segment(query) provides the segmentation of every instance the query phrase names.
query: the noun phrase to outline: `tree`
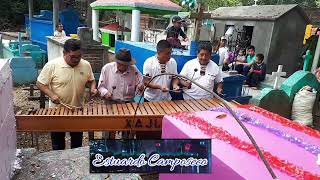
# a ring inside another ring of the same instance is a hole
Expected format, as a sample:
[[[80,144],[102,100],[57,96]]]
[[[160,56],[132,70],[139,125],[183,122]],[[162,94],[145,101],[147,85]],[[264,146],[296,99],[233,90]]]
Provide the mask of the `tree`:
[[[28,12],[28,1],[26,0],[0,0],[0,31],[19,31],[22,24],[23,25],[24,23],[24,15],[29,13]],[[41,9],[45,9],[52,10],[52,1],[44,0],[34,0],[34,14],[38,14]]]
[[[252,5],[254,4],[254,0],[202,0],[202,1],[206,8],[207,9],[213,10],[219,7],[237,6],[241,6],[241,5],[245,6]],[[294,4],[298,4],[302,6],[303,7],[318,7],[320,6],[320,2],[317,2],[320,0],[258,0],[257,4],[260,5],[267,5]],[[180,0],[173,0],[171,1],[175,3],[178,4],[180,3]],[[185,6],[183,10],[186,10]]]

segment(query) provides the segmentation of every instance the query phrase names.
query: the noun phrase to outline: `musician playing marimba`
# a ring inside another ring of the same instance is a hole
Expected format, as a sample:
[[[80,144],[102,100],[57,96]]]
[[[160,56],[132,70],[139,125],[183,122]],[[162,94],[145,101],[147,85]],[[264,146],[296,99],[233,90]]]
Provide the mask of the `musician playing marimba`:
[[[171,57],[172,49],[171,45],[168,41],[164,40],[160,40],[157,44],[157,54],[147,59],[144,64],[143,69],[144,79],[144,83],[147,87],[145,91],[144,96],[145,101],[158,101],[171,100],[171,97],[169,93],[171,81],[173,84],[173,90],[179,90],[179,79],[171,76],[163,75],[165,76],[160,76],[156,78],[150,83],[151,78],[159,74],[168,73],[177,74],[177,64],[175,60]]]
[[[37,81],[37,85],[39,89],[50,97],[49,107],[67,106],[65,107],[69,108],[83,107],[85,87],[86,83],[91,83],[91,94],[94,95],[97,93],[96,85],[90,63],[86,61],[81,58],[80,41],[75,39],[70,39],[65,42],[64,46],[63,57],[56,58],[46,64],[39,75]],[[52,132],[51,134],[52,146],[53,150],[60,150],[65,149],[65,132]],[[76,148],[82,146],[82,142],[83,132],[70,132],[71,140],[71,148]]]
[[[115,56],[114,62],[109,63],[105,65],[102,69],[99,81],[98,88],[101,96],[105,99],[107,104],[122,103],[132,102],[136,94],[138,89],[143,90],[143,80],[141,72],[137,68],[134,64],[136,63],[134,59],[132,59],[130,51],[128,49],[122,48]]]
[[[167,75],[156,77],[151,83],[150,80],[156,75],[164,73],[168,73],[177,74],[177,64],[175,60],[171,57],[172,49],[171,45],[168,41],[164,40],[160,40],[157,44],[157,54],[151,57],[146,60],[143,67],[144,81],[145,86],[147,87],[144,94],[144,102],[155,101],[162,101],[171,100],[171,97],[169,93],[171,82],[174,91],[177,91],[181,88],[177,85],[179,84],[179,79],[173,76],[167,76]],[[154,132],[137,132],[137,139],[152,139],[161,138],[161,134]]]
[[[212,51],[212,47],[211,44],[205,42],[201,42],[198,47],[198,51],[197,58],[189,61],[185,64],[180,73],[182,75],[187,77],[212,91],[214,90],[214,84],[217,83],[217,93],[220,94],[222,93],[222,82],[221,71],[218,65],[211,60],[210,59]],[[214,98],[211,94],[197,86],[192,84],[190,81],[186,81],[182,80],[181,84],[188,88],[184,90],[183,96],[185,100],[188,99],[197,99]]]
[[[105,65],[102,69],[98,85],[98,89],[102,98],[105,99],[105,103],[108,104],[124,103],[133,102],[135,96],[138,92],[143,90],[143,78],[141,73],[134,64],[137,62],[132,58],[129,49],[121,48],[115,56],[114,62],[109,63]],[[104,133],[105,138],[115,138],[113,137],[108,137],[108,133]],[[121,134],[124,135],[124,133]]]

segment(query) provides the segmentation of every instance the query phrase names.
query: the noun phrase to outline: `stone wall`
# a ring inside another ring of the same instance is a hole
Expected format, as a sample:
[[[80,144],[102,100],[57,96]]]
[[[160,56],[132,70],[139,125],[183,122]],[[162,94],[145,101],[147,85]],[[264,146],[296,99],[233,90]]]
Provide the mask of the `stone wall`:
[[[11,174],[16,155],[16,123],[13,110],[12,91],[12,79],[11,74],[10,65],[8,60],[0,59],[0,179],[5,180],[10,179]]]

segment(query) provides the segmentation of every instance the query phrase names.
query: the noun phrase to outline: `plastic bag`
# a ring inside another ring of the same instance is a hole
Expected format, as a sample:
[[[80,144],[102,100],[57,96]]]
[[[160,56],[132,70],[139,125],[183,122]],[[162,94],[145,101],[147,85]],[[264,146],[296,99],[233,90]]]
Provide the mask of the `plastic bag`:
[[[312,112],[314,104],[316,97],[317,92],[313,90],[312,89],[312,88],[308,86],[304,86],[306,87],[301,88],[297,94],[295,95],[292,107],[292,119],[295,121],[304,125],[312,125],[313,121],[313,117]]]

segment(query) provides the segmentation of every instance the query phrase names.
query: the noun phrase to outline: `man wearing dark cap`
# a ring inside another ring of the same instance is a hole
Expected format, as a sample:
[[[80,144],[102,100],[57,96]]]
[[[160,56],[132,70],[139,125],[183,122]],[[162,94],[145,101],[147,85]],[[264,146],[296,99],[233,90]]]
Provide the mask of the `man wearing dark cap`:
[[[166,31],[167,35],[167,41],[171,44],[173,48],[183,48],[179,39],[179,35],[180,36],[185,40],[183,41],[188,41],[188,39],[186,35],[181,28],[183,20],[178,16],[174,16],[172,19],[173,26],[169,27]]]
[[[135,65],[135,60],[131,56],[130,50],[122,48],[116,53],[114,61],[105,65],[102,69],[100,77],[98,86],[98,90],[101,96],[105,101],[106,104],[126,103],[134,101],[134,98],[137,93],[143,91],[143,78],[141,73]],[[109,135],[105,131],[104,137],[108,138]],[[114,134],[110,134],[111,138],[113,138]],[[122,137],[126,139],[123,132]]]

